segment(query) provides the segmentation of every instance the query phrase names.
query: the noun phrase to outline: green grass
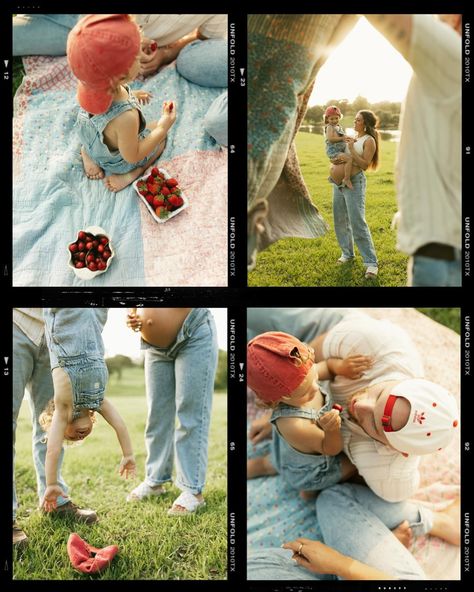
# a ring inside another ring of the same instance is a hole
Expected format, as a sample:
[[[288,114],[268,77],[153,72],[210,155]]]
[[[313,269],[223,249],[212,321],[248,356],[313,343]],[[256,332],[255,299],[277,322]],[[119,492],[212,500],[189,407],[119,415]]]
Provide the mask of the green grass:
[[[345,265],[336,264],[340,251],[333,228],[332,215],[332,186],[327,180],[329,172],[329,163],[324,150],[324,138],[320,135],[300,132],[295,139],[303,175],[314,201],[323,217],[330,226],[330,230],[324,237],[316,239],[300,239],[292,238],[281,240],[259,254],[256,269],[249,274],[248,286],[405,286],[407,257],[396,250],[396,232],[390,228],[393,215],[397,210],[394,181],[394,164],[396,143],[388,141],[381,141],[381,163],[378,172],[367,172],[366,218],[372,234],[379,262],[379,276],[372,280],[365,280],[363,263],[357,251],[355,261]]]
[[[12,84],[13,96],[15,95],[16,91],[21,83],[25,74],[23,66],[22,57],[13,57],[13,77]]]
[[[126,494],[143,479],[145,458],[144,439],[146,408],[143,382],[135,380],[144,371],[139,369],[125,369],[121,384],[115,378],[111,379],[107,395],[115,404],[126,421],[133,443],[138,467],[137,478],[127,481],[120,478],[117,472],[121,454],[117,440],[111,428],[99,417],[93,433],[82,445],[67,450],[63,466],[63,475],[70,488],[71,499],[82,506],[94,508],[101,519],[95,525],[86,525],[43,514],[37,509],[36,484],[31,455],[31,427],[28,407],[24,404],[21,409],[16,436],[16,476],[17,492],[20,505],[17,518],[29,537],[29,544],[22,553],[14,552],[14,578],[18,580],[124,579],[131,580],[221,580],[226,578],[227,552],[227,509],[226,494],[227,472],[226,452],[227,430],[227,394],[214,394],[209,450],[209,463],[205,495],[207,506],[196,515],[184,517],[168,517],[166,511],[180,492],[173,486],[169,486],[166,495],[139,503],[125,503]],[[119,545],[119,553],[108,568],[100,575],[88,576],[75,571],[70,564],[65,546],[70,532],[76,532],[93,546],[102,547],[111,544]]]
[[[417,310],[421,312],[434,320],[460,334],[461,328],[461,308],[418,308]]]

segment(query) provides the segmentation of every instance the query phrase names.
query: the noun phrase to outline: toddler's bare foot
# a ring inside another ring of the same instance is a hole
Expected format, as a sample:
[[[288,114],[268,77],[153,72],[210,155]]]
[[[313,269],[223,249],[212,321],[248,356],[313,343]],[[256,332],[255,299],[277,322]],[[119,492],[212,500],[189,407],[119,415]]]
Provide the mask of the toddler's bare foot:
[[[81,147],[81,154],[83,161],[84,170],[87,177],[92,180],[98,180],[104,178],[104,171],[92,160],[83,147]]]
[[[342,182],[342,184],[349,188],[349,189],[353,189],[353,185],[352,184],[350,178],[344,178]]]
[[[269,456],[259,457],[247,460],[247,479],[250,479],[262,476],[275,475],[277,474],[277,472],[272,465],[270,461]]]
[[[115,193],[120,191],[132,183],[141,173],[136,174],[137,169],[136,169],[128,173],[120,174],[113,174],[108,176],[104,179],[104,183],[107,188],[111,191]]]
[[[319,494],[319,491],[318,491],[301,490],[299,494],[302,499],[306,501],[310,501],[316,499]]]
[[[433,513],[433,527],[429,534],[438,537],[453,545],[460,546],[460,499],[458,496],[451,504],[442,510]]]
[[[403,521],[398,527],[392,530],[392,532],[401,543],[408,549],[412,545],[413,539],[412,529],[411,529],[407,520]]]

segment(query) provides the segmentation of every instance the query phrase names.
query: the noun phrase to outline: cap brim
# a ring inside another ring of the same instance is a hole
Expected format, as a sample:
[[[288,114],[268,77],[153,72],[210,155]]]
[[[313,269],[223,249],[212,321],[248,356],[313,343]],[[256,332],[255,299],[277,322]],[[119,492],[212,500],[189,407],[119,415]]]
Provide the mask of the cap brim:
[[[77,89],[77,98],[80,105],[85,111],[94,115],[104,114],[109,108],[112,103],[113,99],[112,95],[105,89],[92,89],[79,82]]]

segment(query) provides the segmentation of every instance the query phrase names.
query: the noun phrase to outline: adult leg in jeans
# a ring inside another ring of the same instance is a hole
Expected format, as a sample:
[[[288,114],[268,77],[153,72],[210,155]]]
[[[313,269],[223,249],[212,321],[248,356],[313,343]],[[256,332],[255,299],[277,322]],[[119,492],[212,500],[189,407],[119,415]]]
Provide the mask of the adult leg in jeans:
[[[224,39],[208,39],[203,41],[198,40],[186,45],[180,52],[177,59],[176,68],[179,74],[191,82],[206,87],[213,87],[226,88],[228,85],[228,68],[227,41]]]
[[[171,480],[174,454],[173,443],[176,407],[175,400],[175,374],[174,361],[155,348],[146,349],[145,359],[146,388],[148,413],[145,431],[145,441],[147,453],[145,483],[151,487],[155,487]]]
[[[206,114],[204,120],[204,128],[209,135],[214,138],[217,143],[223,146],[228,146],[228,100],[227,91],[225,91],[214,100]]]
[[[352,237],[362,257],[365,267],[372,266],[376,268],[378,264],[371,233],[365,218],[365,205],[366,179],[364,174],[361,172],[352,177],[353,189],[345,187],[339,190],[343,195],[347,215],[350,227],[352,231],[351,239],[346,239],[347,249],[347,257],[349,256]],[[345,256],[344,242],[340,243],[341,247]],[[336,210],[333,215],[336,228]],[[336,233],[339,241],[339,236],[337,230]],[[344,220],[342,224],[347,224]],[[343,225],[342,230],[345,230]]]
[[[291,559],[293,554],[291,550],[276,548],[265,548],[261,549],[253,549],[249,551],[247,559],[247,580],[272,580],[276,581],[285,580],[331,580],[336,579],[335,576],[318,574],[312,572],[295,564]]]
[[[51,375],[49,353],[44,337],[42,343],[38,348],[14,323],[13,331],[13,459],[15,455],[15,438],[18,413],[27,387],[30,394],[29,401],[33,422],[33,457],[36,474],[38,495],[40,504],[46,487],[45,470],[45,459],[47,447],[42,429],[38,422],[39,415],[45,409],[47,402],[53,397],[53,385]],[[58,466],[58,482],[63,491],[67,493],[68,489],[60,473],[63,456],[62,451]],[[17,501],[15,481],[13,476],[13,520],[16,516]],[[70,500],[60,496],[57,501],[59,507]]]
[[[196,495],[201,493],[204,486],[207,468],[208,454],[208,439],[215,374],[217,366],[218,347],[215,324],[212,316],[208,318],[194,329],[179,352],[175,362],[176,382],[176,405],[179,424],[175,434],[176,462],[177,477],[176,484],[181,490]]]
[[[414,256],[410,262],[411,268],[411,280],[408,284],[415,287],[434,287],[438,286],[447,287],[458,287],[462,285],[462,274],[461,259],[453,261],[448,261],[422,256]]]
[[[342,188],[335,185],[333,187],[333,214],[334,228],[337,240],[342,252],[342,256],[347,259],[351,259],[354,258],[354,240],[347,207],[345,194]]]
[[[420,512],[416,505],[408,503],[391,503],[378,498],[367,487],[348,483],[333,486],[321,492],[316,502],[317,518],[326,544],[342,553],[389,574],[398,579],[425,579],[425,575],[419,564],[408,550],[395,536],[390,530],[406,519],[420,532],[427,532],[431,529],[430,511]]]
[[[67,36],[81,15],[67,14],[21,14],[13,17],[13,56],[44,55],[57,56],[66,55]]]

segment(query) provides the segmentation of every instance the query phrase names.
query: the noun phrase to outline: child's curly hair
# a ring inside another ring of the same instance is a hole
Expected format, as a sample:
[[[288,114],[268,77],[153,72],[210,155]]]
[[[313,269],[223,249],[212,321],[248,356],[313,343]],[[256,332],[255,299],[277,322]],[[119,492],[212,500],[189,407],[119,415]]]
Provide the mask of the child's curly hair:
[[[55,408],[54,403],[54,399],[50,399],[44,409],[39,416],[38,421],[41,427],[45,434],[43,441],[47,441],[49,429],[50,429]],[[89,415],[91,420],[93,424],[96,423],[96,419],[94,411],[89,410]],[[64,441],[70,445],[77,445],[81,442],[66,439],[65,437]]]

